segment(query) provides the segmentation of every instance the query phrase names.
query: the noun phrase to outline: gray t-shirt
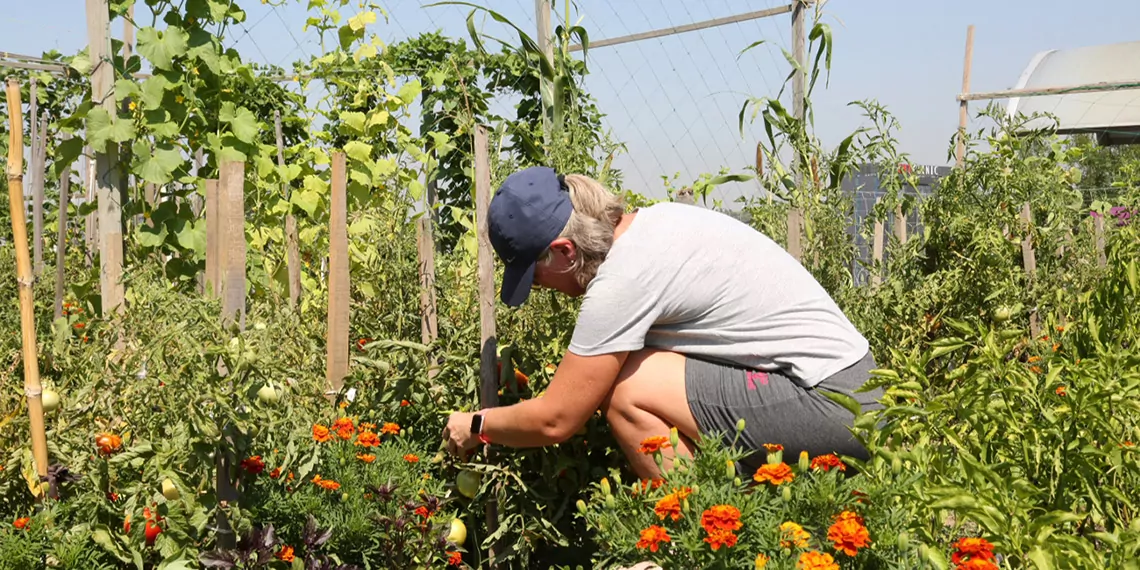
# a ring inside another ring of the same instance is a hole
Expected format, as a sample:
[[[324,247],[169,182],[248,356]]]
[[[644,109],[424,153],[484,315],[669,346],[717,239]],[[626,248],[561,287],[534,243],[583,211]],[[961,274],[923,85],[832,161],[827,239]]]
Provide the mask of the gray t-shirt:
[[[781,370],[807,388],[860,360],[868,352],[868,341],[858,332],[814,277],[778,244],[746,224],[727,215],[699,207],[675,203],[662,203],[641,209],[625,232],[618,238],[585,293],[569,350],[583,356],[656,348],[767,371]]]

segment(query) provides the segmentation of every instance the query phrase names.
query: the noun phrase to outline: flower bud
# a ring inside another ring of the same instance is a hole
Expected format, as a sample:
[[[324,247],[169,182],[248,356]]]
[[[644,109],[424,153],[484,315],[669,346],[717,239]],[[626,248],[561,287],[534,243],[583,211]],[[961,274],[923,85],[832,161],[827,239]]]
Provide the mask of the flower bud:
[[[801,472],[806,472],[810,467],[810,460],[808,452],[806,450],[801,452],[799,456],[798,467]]]
[[[697,494],[699,491],[699,485],[694,483],[690,487],[692,494]]]
[[[785,503],[790,502],[792,498],[792,494],[790,486],[784,485],[782,491],[782,497]]]
[[[739,487],[740,486],[742,485],[742,481],[739,477],[735,477],[733,482],[735,486]]]
[[[614,479],[614,483],[615,487],[619,488],[622,486],[622,482],[620,474],[615,472],[613,475]]]
[[[611,496],[611,489],[610,484],[607,478],[602,478],[601,483],[602,491],[605,496]]]
[[[583,500],[579,499],[576,503],[577,508],[580,513],[584,515],[587,513],[587,505]]]
[[[608,494],[605,499],[605,503],[608,509],[612,509],[616,508],[616,502],[613,495]]]
[[[679,436],[678,431],[676,427],[672,427],[670,430],[669,441],[673,449],[676,449],[679,443]]]
[[[681,503],[682,511],[687,514],[690,513],[690,506],[689,502],[687,498],[686,498],[681,501]]]
[[[908,545],[909,539],[909,533],[906,531],[901,531],[898,535],[897,540],[897,544],[900,549],[906,549]]]
[[[742,433],[745,429],[746,425],[745,418],[740,418],[742,419],[739,419],[736,425],[736,429],[738,433]]]
[[[903,466],[901,457],[899,455],[895,455],[892,459],[891,466],[892,473],[896,475],[900,474]]]
[[[726,473],[728,478],[731,479],[735,478],[737,474],[735,462],[730,460],[726,460]]]

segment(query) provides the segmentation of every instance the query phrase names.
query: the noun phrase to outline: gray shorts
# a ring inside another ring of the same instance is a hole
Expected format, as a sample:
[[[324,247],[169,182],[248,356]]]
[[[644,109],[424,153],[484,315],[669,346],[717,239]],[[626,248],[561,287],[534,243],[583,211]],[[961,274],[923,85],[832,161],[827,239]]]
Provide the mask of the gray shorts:
[[[869,371],[877,367],[869,351],[860,361],[826,379],[814,388],[800,387],[788,376],[779,372],[760,372],[686,355],[686,390],[689,406],[703,438],[719,431],[727,445],[732,445],[738,420],[744,418],[747,427],[735,444],[738,450],[751,453],[737,465],[742,475],[751,475],[766,460],[764,443],[782,444],[785,463],[794,464],[801,451],[807,451],[811,457],[831,453],[867,460],[868,452],[851,433],[853,417],[847,409],[832,401],[815,388],[821,388],[853,397],[865,411],[881,408],[882,388],[862,393],[855,393],[870,377]]]

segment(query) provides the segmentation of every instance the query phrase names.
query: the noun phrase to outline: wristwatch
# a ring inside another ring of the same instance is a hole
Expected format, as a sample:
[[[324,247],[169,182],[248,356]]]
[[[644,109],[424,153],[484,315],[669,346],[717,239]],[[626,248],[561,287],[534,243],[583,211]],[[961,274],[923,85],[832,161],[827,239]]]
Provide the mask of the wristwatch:
[[[472,416],[472,418],[470,430],[472,434],[477,434],[480,441],[485,444],[490,444],[490,439],[483,433],[484,425],[484,419],[482,413],[477,413]]]

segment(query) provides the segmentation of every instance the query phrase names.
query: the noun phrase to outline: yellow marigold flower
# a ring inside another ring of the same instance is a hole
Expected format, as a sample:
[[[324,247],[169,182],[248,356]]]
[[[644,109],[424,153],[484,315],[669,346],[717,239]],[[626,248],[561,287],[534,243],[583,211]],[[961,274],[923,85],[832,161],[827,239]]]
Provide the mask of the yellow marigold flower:
[[[763,553],[758,553],[755,559],[755,570],[763,570],[770,559],[768,556]]]
[[[670,447],[668,438],[664,436],[651,436],[642,440],[639,452],[645,454],[650,454],[658,452],[662,449]]]
[[[766,443],[762,445],[769,453],[773,453],[784,450],[784,447],[780,444]]]
[[[783,483],[791,482],[795,477],[790,467],[786,464],[782,462],[777,464],[765,464],[760,467],[754,475],[754,480],[762,483],[767,482],[777,486]]]
[[[797,562],[796,570],[839,570],[839,567],[830,554],[813,551],[809,551],[801,554]]]
[[[808,547],[808,540],[810,536],[802,527],[793,521],[788,521],[780,525],[779,529],[781,537],[780,544],[780,548],[804,548]]]
[[[860,548],[864,548],[870,544],[869,533],[863,523],[863,519],[855,513],[850,511],[843,511],[829,529],[827,536],[834,544],[835,549],[849,556],[855,556]]]

